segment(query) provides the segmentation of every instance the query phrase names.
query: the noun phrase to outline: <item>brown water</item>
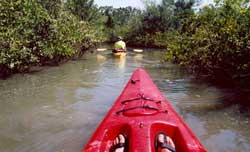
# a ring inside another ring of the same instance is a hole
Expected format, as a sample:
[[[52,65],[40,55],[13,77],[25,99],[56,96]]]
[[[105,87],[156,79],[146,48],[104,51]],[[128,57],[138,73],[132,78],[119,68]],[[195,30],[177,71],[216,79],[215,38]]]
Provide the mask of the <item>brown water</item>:
[[[177,111],[185,120],[193,130],[198,137],[209,152],[250,152],[250,120],[246,117],[238,112],[237,106],[225,107],[224,104],[222,90],[207,84],[195,80],[183,70],[177,66],[172,64],[161,65],[159,58],[163,53],[158,51],[150,52],[145,51],[143,54],[136,54],[129,52],[125,60],[116,60],[107,52],[88,54],[84,56],[81,60],[71,61],[58,67],[49,67],[37,73],[21,75],[16,75],[6,80],[0,80],[0,152],[80,152],[114,101],[122,90],[133,71],[138,67],[144,67],[151,76],[160,89],[166,96]]]

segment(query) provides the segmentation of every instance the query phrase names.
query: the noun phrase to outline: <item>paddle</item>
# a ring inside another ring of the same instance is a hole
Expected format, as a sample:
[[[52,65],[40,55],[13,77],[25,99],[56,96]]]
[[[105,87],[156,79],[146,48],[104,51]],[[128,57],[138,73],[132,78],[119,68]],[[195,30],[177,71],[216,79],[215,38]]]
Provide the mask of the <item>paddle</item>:
[[[107,48],[98,48],[96,49],[99,53],[100,52],[108,50]]]
[[[142,53],[144,51],[141,49],[133,49],[133,51],[138,53]]]

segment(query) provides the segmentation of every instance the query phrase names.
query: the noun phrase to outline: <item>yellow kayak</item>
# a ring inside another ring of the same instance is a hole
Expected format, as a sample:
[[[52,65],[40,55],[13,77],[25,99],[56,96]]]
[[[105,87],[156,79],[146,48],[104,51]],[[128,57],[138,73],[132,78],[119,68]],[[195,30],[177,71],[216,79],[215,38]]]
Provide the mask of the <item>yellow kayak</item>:
[[[113,56],[116,58],[121,58],[125,57],[127,53],[125,52],[127,51],[121,50],[114,50],[113,52]]]
[[[113,53],[114,57],[117,58],[122,58],[126,56],[126,52],[116,52],[118,53]]]

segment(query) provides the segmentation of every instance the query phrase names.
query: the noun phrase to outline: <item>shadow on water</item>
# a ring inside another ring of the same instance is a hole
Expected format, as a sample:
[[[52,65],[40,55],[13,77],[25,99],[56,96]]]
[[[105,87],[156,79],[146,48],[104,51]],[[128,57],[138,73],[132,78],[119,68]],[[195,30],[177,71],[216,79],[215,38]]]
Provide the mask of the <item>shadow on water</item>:
[[[217,102],[210,106],[208,106],[208,110],[219,110],[230,107],[234,107],[234,106],[238,107],[237,111],[239,111],[242,115],[249,116],[250,116],[250,90],[248,89],[241,88],[239,85],[231,84],[226,84],[226,82],[221,80],[217,80],[217,81],[210,79],[207,77],[198,78],[200,77],[198,76],[191,76],[190,82],[192,83],[196,83],[198,85],[204,84],[209,86],[218,88],[218,92],[220,92],[220,96],[219,94],[217,98],[212,100]],[[182,73],[188,73],[186,69],[185,68],[181,68]],[[211,104],[211,101],[208,101],[209,105]]]
[[[224,102],[225,106],[231,106],[238,105],[239,107],[239,111],[243,114],[247,116],[250,116],[250,92],[249,90],[233,89],[234,90],[230,89],[225,89],[224,94],[225,94],[224,98]]]
[[[220,73],[220,75],[217,75],[218,80],[213,77],[203,76],[200,77],[196,75],[196,78],[193,80],[198,81],[205,82],[210,85],[213,86],[215,86],[220,89],[223,93],[222,99],[223,103],[223,107],[239,106],[238,107],[238,109],[243,115],[250,116],[250,92],[248,84],[248,82],[245,83],[245,84],[239,80],[235,81],[237,80],[231,81],[233,80],[229,79],[229,76],[223,76],[223,73]]]

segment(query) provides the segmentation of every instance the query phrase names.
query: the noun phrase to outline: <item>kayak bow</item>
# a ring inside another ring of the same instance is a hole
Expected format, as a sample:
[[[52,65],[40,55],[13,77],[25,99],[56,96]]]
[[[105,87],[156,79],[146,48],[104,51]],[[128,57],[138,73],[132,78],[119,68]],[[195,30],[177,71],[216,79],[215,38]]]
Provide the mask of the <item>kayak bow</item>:
[[[149,76],[141,67],[135,71],[121,94],[103,120],[83,150],[83,152],[100,152],[109,151],[112,145],[113,140],[121,133],[126,134],[128,138],[129,150],[131,152],[155,152],[155,142],[154,144],[155,137],[159,132],[163,132],[172,138],[175,144],[177,152],[206,152],[206,151],[199,141],[186,124],[173,108],[165,97],[161,93]]]

